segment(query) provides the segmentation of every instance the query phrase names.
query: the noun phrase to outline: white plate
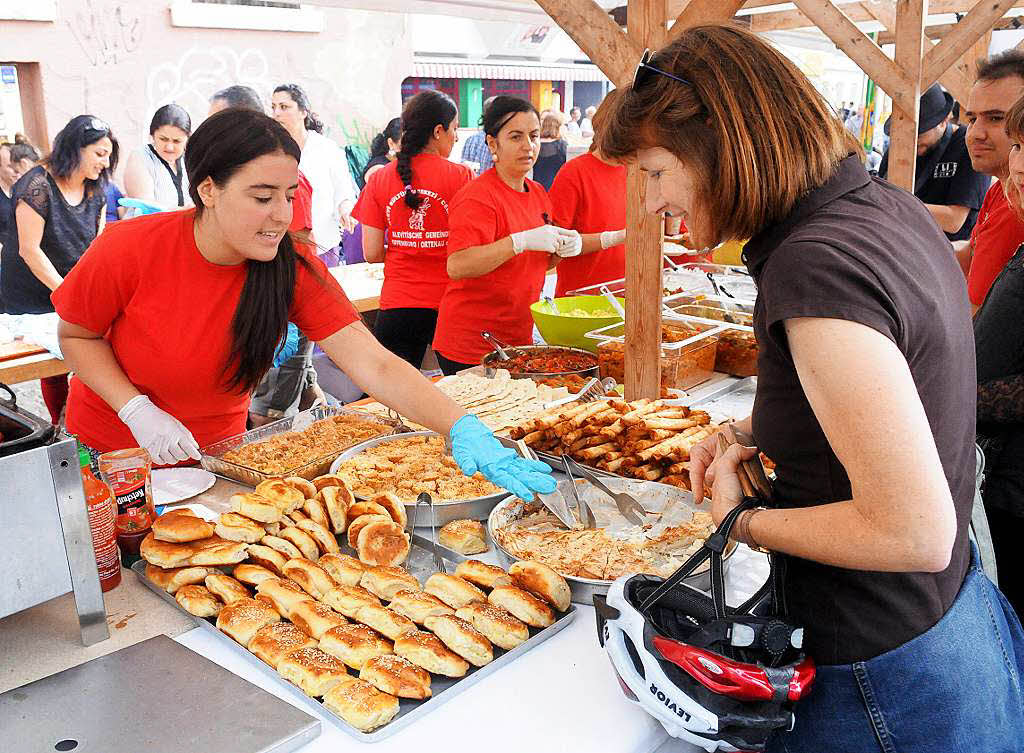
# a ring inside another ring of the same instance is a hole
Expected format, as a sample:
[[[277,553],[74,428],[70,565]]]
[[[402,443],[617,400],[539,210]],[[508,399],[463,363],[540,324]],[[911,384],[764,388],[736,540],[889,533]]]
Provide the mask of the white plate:
[[[165,468],[152,471],[152,485],[155,504],[158,506],[170,504],[194,497],[212,487],[216,480],[214,474],[200,468]]]

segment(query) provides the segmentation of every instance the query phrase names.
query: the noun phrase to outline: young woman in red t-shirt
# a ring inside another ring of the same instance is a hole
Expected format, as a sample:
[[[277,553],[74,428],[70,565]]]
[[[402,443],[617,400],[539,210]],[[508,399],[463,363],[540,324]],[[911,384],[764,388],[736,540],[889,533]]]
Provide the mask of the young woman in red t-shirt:
[[[407,102],[402,113],[401,147],[395,160],[372,174],[352,214],[363,224],[363,253],[368,262],[384,262],[384,280],[374,334],[386,348],[418,368],[434,336],[440,300],[449,281],[446,265],[450,205],[455,194],[473,178],[470,169],[447,160],[457,139],[458,112],[455,103],[441,91],[421,91]]]
[[[364,326],[340,287],[308,249],[297,249],[287,231],[292,218],[292,196],[297,187],[299,148],[282,125],[260,113],[230,108],[207,119],[192,135],[184,157],[195,209],[156,214],[119,223],[96,240],[51,298],[60,317],[58,336],[68,364],[74,372],[67,425],[86,444],[101,452],[141,445],[163,466],[199,458],[199,448],[243,431],[249,396],[270,366],[290,318],[356,383],[412,420],[451,436],[454,457],[467,475],[477,471],[523,497],[554,488],[553,480],[538,463],[524,461],[502,446],[475,416],[468,415],[408,364],[382,348]]]
[[[533,324],[528,305],[539,298],[546,272],[561,258],[579,254],[582,247],[579,233],[553,226],[551,202],[540,184],[526,178],[539,154],[540,126],[538,113],[530,103],[516,97],[498,96],[484,112],[482,125],[495,165],[461,190],[454,200],[449,222],[447,271],[451,280],[442,298],[433,348],[443,371],[449,374],[477,364],[491,348],[480,336],[484,329],[512,345],[531,344]]]

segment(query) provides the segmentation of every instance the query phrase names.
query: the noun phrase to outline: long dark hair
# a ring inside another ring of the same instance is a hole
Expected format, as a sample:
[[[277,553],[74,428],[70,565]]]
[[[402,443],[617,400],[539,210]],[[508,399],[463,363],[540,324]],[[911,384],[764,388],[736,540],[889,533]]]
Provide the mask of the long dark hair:
[[[228,388],[243,393],[254,391],[271,365],[280,340],[285,335],[289,313],[293,302],[297,275],[297,265],[301,264],[313,272],[312,266],[296,250],[290,235],[286,232],[280,241],[276,256],[268,262],[246,260],[246,279],[232,322],[232,345],[223,373]],[[263,155],[284,152],[298,163],[301,153],[298,145],[283,126],[265,114],[241,108],[229,108],[210,116],[196,130],[187,143],[184,160],[189,182],[189,192],[199,217],[205,209],[197,189],[207,177],[221,187],[245,164]]]
[[[223,101],[227,107],[242,107],[264,113],[264,107],[259,95],[252,87],[236,84],[220,90],[210,97],[210,103],[219,100]]]
[[[389,152],[389,140],[397,142],[402,133],[402,118],[393,118],[388,123],[382,132],[378,133],[373,139],[370,146],[370,158],[383,157]]]
[[[496,138],[503,127],[518,113],[531,112],[537,116],[539,122],[539,113],[531,103],[521,98],[507,95],[499,95],[492,99],[490,105],[484,108],[481,118],[481,126],[486,135]]]
[[[416,211],[424,201],[412,187],[413,175],[411,163],[413,157],[421,153],[429,141],[437,124],[447,129],[457,115],[457,108],[450,96],[435,90],[425,90],[418,93],[406,102],[401,117],[403,125],[401,148],[396,158],[396,170],[405,187],[404,201],[409,208]]]
[[[158,108],[153,115],[149,128],[149,133],[152,136],[156,130],[164,126],[173,126],[184,132],[187,136],[191,134],[191,121],[188,112],[181,106],[173,103],[169,103]]]
[[[90,196],[103,191],[117,165],[119,150],[118,142],[107,123],[91,115],[85,114],[73,117],[55,137],[52,151],[41,162],[54,177],[65,179],[72,175],[81,162],[81,150],[105,137],[110,139],[112,146],[109,162],[109,167],[104,169],[97,180],[86,179],[85,184],[85,193]]]
[[[311,110],[310,100],[305,92],[299,85],[293,83],[291,84],[283,84],[276,87],[273,93],[287,93],[304,114],[304,127],[308,130],[314,131],[321,134],[323,130],[323,123],[319,116]]]

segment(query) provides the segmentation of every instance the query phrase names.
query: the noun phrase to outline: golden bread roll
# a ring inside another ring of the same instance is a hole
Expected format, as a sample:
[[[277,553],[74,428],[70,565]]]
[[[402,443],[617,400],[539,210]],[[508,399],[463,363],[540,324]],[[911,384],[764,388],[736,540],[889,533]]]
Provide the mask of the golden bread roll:
[[[463,677],[469,669],[469,663],[464,659],[450,650],[433,634],[425,631],[413,630],[400,635],[394,642],[395,654],[432,673],[450,677]]]
[[[405,632],[416,629],[415,624],[408,618],[390,609],[380,606],[364,605],[357,610],[355,618],[358,622],[368,626],[390,639],[394,640]]]
[[[228,606],[238,600],[252,597],[249,590],[235,578],[219,572],[213,572],[205,578],[205,587]]]
[[[484,526],[477,520],[460,519],[449,522],[441,528],[438,534],[438,541],[441,545],[465,555],[482,553],[488,551],[489,547]]]
[[[487,602],[487,595],[481,590],[461,577],[438,572],[430,576],[424,585],[424,590],[455,609],[460,608],[472,602]]]
[[[419,581],[404,569],[394,566],[371,566],[366,569],[360,581],[360,585],[369,592],[389,602],[399,590],[422,590]]]
[[[400,704],[397,697],[382,692],[368,682],[355,677],[349,677],[336,684],[324,697],[324,706],[341,717],[345,722],[363,732],[369,732],[386,724],[393,719],[399,710]]]
[[[302,493],[281,479],[270,479],[262,482],[255,487],[255,493],[263,497],[279,508],[284,515],[301,506],[306,498]]]
[[[296,522],[296,527],[310,536],[314,541],[319,553],[336,553],[340,552],[340,547],[336,538],[328,529],[312,520],[305,520]]]
[[[214,533],[214,526],[190,511],[184,511],[162,515],[152,522],[152,530],[156,539],[162,541],[179,543],[195,541],[211,537]]]
[[[316,599],[322,599],[325,593],[337,585],[327,572],[312,561],[304,558],[294,558],[286,563],[283,569],[285,576],[292,579],[305,591]]]
[[[408,524],[407,512],[404,503],[394,494],[390,492],[385,492],[382,494],[374,497],[369,501],[384,508],[393,520],[404,529]]]
[[[392,653],[392,644],[375,631],[361,624],[350,624],[330,628],[320,639],[319,648],[342,661],[353,669],[360,670],[368,659]]]
[[[460,577],[481,588],[490,590],[497,585],[512,585],[511,578],[505,570],[497,566],[488,564],[477,560],[467,560],[456,565],[455,574]]]
[[[456,616],[470,623],[494,644],[504,649],[509,650],[514,649],[530,638],[527,625],[504,609],[488,603],[473,602],[458,610]]]
[[[310,599],[309,595],[295,582],[282,578],[274,580],[265,580],[256,587],[257,594],[268,600],[271,604],[282,616],[289,618],[293,607],[300,602]]]
[[[319,557],[320,552],[314,539],[307,533],[296,526],[284,528],[278,536],[288,541],[294,545],[300,552],[302,557],[314,561]]]
[[[284,527],[280,521],[278,522],[262,524],[264,527],[264,534],[275,535],[279,535],[279,534],[283,527]],[[282,521],[286,520],[282,518]],[[291,525],[290,521],[288,524]]]
[[[353,556],[337,553],[326,553],[321,556],[317,562],[338,584],[353,586],[359,585],[360,580],[367,567]]]
[[[340,614],[325,604],[311,600],[296,603],[292,608],[289,618],[294,625],[318,640],[332,627],[348,624],[348,620]]]
[[[555,614],[547,603],[530,593],[514,586],[499,586],[492,590],[488,597],[489,603],[503,608],[528,625],[534,627],[542,628],[550,626],[555,620]]]
[[[282,524],[282,528],[297,524],[299,521],[311,519],[302,509],[297,509],[282,517],[281,524]]]
[[[252,544],[247,551],[250,562],[269,570],[279,576],[283,574],[282,568],[289,559],[276,550],[265,545],[257,544]]]
[[[238,513],[228,512],[220,515],[214,529],[215,534],[226,540],[249,543],[258,543],[268,532],[264,526]]]
[[[376,566],[396,566],[406,561],[411,550],[410,538],[401,526],[389,519],[389,522],[379,521],[372,522],[366,525],[359,531],[356,550],[358,558],[365,563]]]
[[[229,500],[231,511],[239,513],[256,521],[264,523],[272,523],[280,521],[283,513],[282,509],[269,500],[255,493],[239,493],[231,496]]]
[[[247,559],[247,550],[249,545],[241,542],[226,541],[215,536],[203,540],[189,543],[188,546],[194,547],[194,552],[189,561],[189,565],[198,565],[215,566],[236,564]]]
[[[266,535],[261,540],[261,544],[270,548],[282,554],[287,560],[304,556],[302,552],[297,546],[287,539],[277,536]]]
[[[202,584],[207,576],[214,571],[207,567],[199,566],[166,569],[147,563],[145,570],[146,575],[149,580],[169,593],[173,594],[184,585]]]
[[[316,495],[317,491],[316,487],[307,479],[297,476],[290,476],[283,479],[285,483],[298,491],[303,495],[303,499],[311,498]]]
[[[316,647],[318,642],[289,622],[273,622],[258,630],[251,640],[248,646],[249,651],[266,663],[276,669],[287,654],[297,649],[308,647]]]
[[[395,594],[388,607],[421,625],[425,623],[426,617],[442,614],[455,614],[455,610],[450,607],[432,594],[417,590],[402,590]]]
[[[393,519],[387,508],[373,501],[355,501],[348,509],[348,516],[350,520],[357,518],[364,515],[382,515],[393,521]]]
[[[372,522],[386,522],[391,523],[394,521],[387,515],[382,514],[378,515],[364,515],[357,518],[350,515],[348,519],[347,536],[347,540],[350,547],[355,550],[357,549],[358,535],[361,532],[362,528]]]
[[[325,527],[330,526],[330,521],[325,504],[319,498],[315,497],[305,500],[302,509],[308,518],[316,522]]]
[[[264,580],[279,577],[278,574],[262,566],[252,564],[244,563],[236,566],[233,571],[233,576],[242,583],[247,585],[256,586]]]
[[[188,544],[181,544],[158,541],[151,531],[144,539],[140,546],[140,556],[149,563],[164,569],[173,569],[186,567],[194,551]]]
[[[321,475],[311,480],[317,492],[328,486],[339,486],[342,482],[339,478],[333,475]]]
[[[167,569],[182,567],[192,565],[205,565],[210,566],[232,564],[245,560],[247,556],[247,544],[236,542],[226,541],[217,536],[213,536],[197,541],[181,543],[164,542],[156,539],[151,531],[144,539],[140,547],[140,556],[149,563]]]
[[[520,561],[515,563],[509,568],[508,572],[513,581],[514,585],[539,597],[560,611],[564,612],[569,608],[571,600],[571,591],[565,579],[548,565],[534,561]]]
[[[293,683],[311,697],[321,697],[349,676],[344,663],[316,647],[306,647],[290,651],[278,664],[277,669],[281,677]]]
[[[324,487],[317,495],[326,508],[330,522],[330,529],[337,534],[341,534],[346,530],[348,518],[347,511],[349,507],[355,501],[351,491],[345,483],[341,482],[338,486]]]
[[[195,616],[202,617],[217,617],[224,604],[213,595],[205,586],[195,585],[185,585],[178,589],[175,598],[179,605]]]
[[[360,678],[370,683],[382,691],[401,698],[424,699],[431,697],[430,678],[429,673],[405,659],[392,654],[372,658],[365,663],[360,671]]]
[[[358,609],[364,606],[380,606],[380,600],[376,596],[360,586],[349,586],[339,585],[326,592],[322,599],[324,603],[347,617],[354,619]]]
[[[240,644],[247,647],[256,632],[267,625],[281,620],[281,616],[275,609],[254,599],[240,599],[222,608],[215,623],[219,629]]]
[[[493,660],[493,647],[486,637],[467,621],[452,615],[437,615],[426,618],[426,628],[432,632],[450,649],[468,661],[475,666],[483,666]]]

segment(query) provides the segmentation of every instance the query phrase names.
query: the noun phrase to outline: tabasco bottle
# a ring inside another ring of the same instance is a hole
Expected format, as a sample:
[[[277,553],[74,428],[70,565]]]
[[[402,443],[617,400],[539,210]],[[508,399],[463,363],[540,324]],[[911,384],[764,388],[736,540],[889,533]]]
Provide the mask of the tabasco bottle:
[[[91,470],[89,452],[83,448],[79,448],[79,457],[83,488],[85,494],[87,514],[89,522],[102,592],[110,591],[121,582],[121,571],[115,524],[116,506],[113,493],[108,486],[94,476]]]

